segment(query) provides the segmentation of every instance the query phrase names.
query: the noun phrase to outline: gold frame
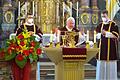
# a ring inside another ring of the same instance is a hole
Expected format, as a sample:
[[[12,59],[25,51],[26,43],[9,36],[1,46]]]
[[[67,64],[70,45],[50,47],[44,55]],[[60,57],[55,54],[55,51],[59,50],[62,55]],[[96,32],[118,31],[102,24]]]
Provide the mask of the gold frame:
[[[97,24],[98,22],[98,15],[96,14],[92,14],[92,22],[93,24]]]
[[[4,15],[4,18],[7,23],[12,23],[13,19],[13,15],[12,11],[6,11]],[[7,14],[8,15],[10,15],[10,19],[8,20]]]
[[[87,13],[82,13],[81,16],[81,21],[84,25],[85,24],[89,23],[89,14]],[[86,22],[84,19],[85,15],[86,17]]]

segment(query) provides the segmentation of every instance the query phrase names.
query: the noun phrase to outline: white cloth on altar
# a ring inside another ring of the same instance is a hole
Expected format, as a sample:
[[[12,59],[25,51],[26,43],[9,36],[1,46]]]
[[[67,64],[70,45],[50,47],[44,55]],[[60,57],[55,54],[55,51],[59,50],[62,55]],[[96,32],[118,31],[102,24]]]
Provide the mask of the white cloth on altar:
[[[117,80],[117,60],[112,60],[108,62],[104,60],[97,60],[96,74],[96,80]]]

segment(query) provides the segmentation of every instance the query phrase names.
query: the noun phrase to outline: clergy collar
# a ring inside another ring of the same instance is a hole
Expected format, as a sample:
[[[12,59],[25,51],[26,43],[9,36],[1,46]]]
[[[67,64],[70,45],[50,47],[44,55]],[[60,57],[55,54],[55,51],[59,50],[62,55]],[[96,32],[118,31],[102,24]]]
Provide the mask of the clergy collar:
[[[25,25],[31,26],[35,24],[34,23],[28,24],[30,23],[25,22]]]
[[[72,31],[73,27],[72,29],[67,28],[69,27],[67,25],[66,28],[68,31]]]
[[[103,24],[110,24],[108,23],[112,20],[109,19],[107,22],[103,22]]]

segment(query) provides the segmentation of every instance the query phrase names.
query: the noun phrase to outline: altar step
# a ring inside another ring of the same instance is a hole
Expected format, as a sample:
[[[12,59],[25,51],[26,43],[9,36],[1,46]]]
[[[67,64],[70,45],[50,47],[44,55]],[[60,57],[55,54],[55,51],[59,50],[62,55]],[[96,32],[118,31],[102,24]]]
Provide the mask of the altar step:
[[[92,79],[96,77],[96,67],[91,65],[92,64],[85,64],[85,78],[90,78],[88,79],[92,78]]]
[[[55,76],[55,67],[54,63],[50,62],[44,62],[42,63],[41,61],[40,66],[40,73],[41,77],[40,75],[41,80],[54,80]],[[85,78],[88,79],[95,79],[96,72],[95,68],[96,69],[95,67],[89,64],[85,64]]]

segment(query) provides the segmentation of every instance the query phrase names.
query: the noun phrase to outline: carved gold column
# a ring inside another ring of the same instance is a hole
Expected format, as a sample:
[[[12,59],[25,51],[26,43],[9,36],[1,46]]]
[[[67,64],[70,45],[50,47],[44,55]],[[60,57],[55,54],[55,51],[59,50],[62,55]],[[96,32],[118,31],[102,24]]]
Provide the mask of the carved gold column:
[[[56,26],[56,0],[39,0],[39,10],[40,20],[39,18],[40,22],[40,25],[42,29],[42,32],[45,33],[51,33],[49,32],[53,29],[52,28]]]

